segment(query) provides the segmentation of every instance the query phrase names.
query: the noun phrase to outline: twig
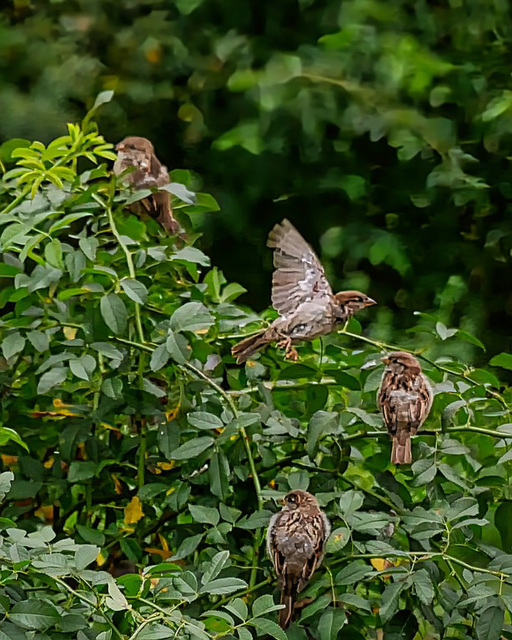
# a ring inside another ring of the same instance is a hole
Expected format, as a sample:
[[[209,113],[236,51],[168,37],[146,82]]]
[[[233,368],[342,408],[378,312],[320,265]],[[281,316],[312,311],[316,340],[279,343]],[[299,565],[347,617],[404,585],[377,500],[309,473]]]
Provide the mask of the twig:
[[[136,273],[130,250],[127,247],[117,229],[113,216],[111,206],[103,201],[103,200],[94,193],[93,197],[104,209],[107,215],[112,232],[122,250],[125,254],[130,278],[136,279]],[[136,301],[135,306],[135,322],[139,341],[143,344],[145,343],[140,311],[140,306]]]

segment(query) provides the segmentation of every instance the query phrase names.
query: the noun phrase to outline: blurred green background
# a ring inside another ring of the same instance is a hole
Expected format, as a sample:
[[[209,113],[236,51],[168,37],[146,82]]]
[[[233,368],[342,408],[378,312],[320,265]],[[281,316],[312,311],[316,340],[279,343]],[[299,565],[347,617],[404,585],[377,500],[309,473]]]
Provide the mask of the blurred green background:
[[[230,280],[241,282],[249,291],[242,300],[260,310],[270,303],[271,254],[264,244],[270,227],[286,215],[318,251],[336,288],[361,288],[379,301],[379,307],[363,319],[372,335],[395,340],[416,323],[413,311],[434,311],[445,326],[456,326],[478,335],[493,352],[509,350],[512,309],[511,234],[512,77],[512,24],[509,0],[279,0],[274,2],[229,0],[42,0],[5,2],[0,25],[0,141],[18,137],[47,141],[65,132],[65,122],[80,120],[100,90],[115,89],[115,99],[99,113],[100,130],[112,143],[131,133],[150,137],[167,168],[189,168],[203,177],[202,190],[214,193],[222,211],[204,220],[203,247]]]

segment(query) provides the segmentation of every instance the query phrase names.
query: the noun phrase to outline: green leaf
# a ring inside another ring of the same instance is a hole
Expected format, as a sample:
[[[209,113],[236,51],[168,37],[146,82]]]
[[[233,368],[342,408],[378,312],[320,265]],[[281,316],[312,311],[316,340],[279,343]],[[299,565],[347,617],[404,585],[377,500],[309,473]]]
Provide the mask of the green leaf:
[[[218,451],[214,451],[211,457],[210,463],[208,471],[210,482],[210,487],[212,494],[221,499],[225,499],[229,492],[230,469],[228,460],[222,450]]]
[[[257,618],[251,622],[252,625],[262,632],[271,636],[277,640],[287,640],[287,636],[286,634],[277,623],[265,618]]]
[[[218,510],[212,507],[208,507],[199,505],[189,505],[189,510],[192,516],[196,522],[210,524],[215,527],[220,521],[220,516]]]
[[[222,420],[215,415],[207,412],[194,412],[188,414],[187,419],[190,425],[199,429],[216,429],[224,427]]]
[[[210,259],[202,252],[198,249],[194,247],[189,246],[179,250],[172,255],[170,259],[174,261],[197,263],[203,266],[210,266]]]
[[[150,362],[150,367],[152,371],[157,371],[164,367],[167,363],[170,357],[170,355],[167,349],[165,344],[159,346],[153,351]]]
[[[137,636],[137,640],[167,640],[172,637],[169,627],[159,623],[151,623],[143,628]]]
[[[335,583],[339,585],[349,585],[357,583],[373,573],[372,568],[358,560],[351,562],[338,573],[335,578]]]
[[[132,300],[140,305],[144,305],[146,303],[148,296],[148,291],[144,284],[137,280],[133,279],[126,278],[121,280],[121,286],[128,297]]]
[[[170,326],[172,330],[176,332],[183,331],[202,331],[207,329],[214,324],[214,319],[203,304],[198,302],[188,302],[177,309],[173,314],[170,321]]]
[[[62,246],[60,242],[57,238],[55,238],[45,245],[44,252],[45,258],[48,263],[52,266],[58,269],[64,269],[64,265],[63,256]]]
[[[2,352],[6,360],[8,360],[15,355],[23,351],[25,344],[25,338],[18,332],[14,332],[7,335],[2,342]]]
[[[188,537],[182,542],[177,551],[175,555],[172,556],[172,560],[179,560],[185,558],[196,550],[204,534],[196,534],[198,535]]]
[[[497,606],[490,606],[481,613],[476,622],[476,637],[480,640],[499,640],[502,634],[504,619],[504,612],[502,608]]]
[[[428,572],[424,569],[419,570],[414,572],[411,577],[415,592],[421,602],[426,605],[430,605],[434,597],[434,588]]]
[[[174,421],[170,421],[159,424],[157,439],[158,446],[163,455],[169,460],[170,460],[173,453],[178,447],[179,443],[180,433],[179,429]]]
[[[203,585],[200,590],[200,593],[207,593],[213,595],[224,595],[247,588],[247,583],[242,579],[231,577],[219,578],[211,581]]]
[[[189,458],[193,458],[199,455],[214,444],[215,440],[211,437],[206,436],[202,437],[194,438],[186,442],[175,450],[172,454],[171,459],[180,460],[185,460]]]
[[[92,461],[73,461],[70,466],[68,474],[68,481],[71,483],[82,482],[80,481],[88,480],[94,477],[97,471],[97,464]]]
[[[490,361],[490,365],[507,369],[512,371],[512,354],[506,353],[500,353],[492,358]]]
[[[244,517],[239,520],[236,525],[240,528],[250,530],[266,527],[267,526],[272,515],[273,515],[271,511],[264,509]]]
[[[282,605],[275,603],[273,597],[268,594],[264,594],[255,600],[252,606],[252,613],[253,617],[260,617],[265,615],[273,611],[282,609]]]
[[[100,308],[101,314],[106,325],[112,330],[114,334],[118,335],[122,333],[126,330],[128,317],[126,308],[123,301],[117,294],[110,293],[100,299]]]
[[[11,488],[12,483],[14,479],[14,475],[11,471],[8,471],[0,473],[0,501],[3,501],[5,497],[9,492]]]
[[[494,522],[500,534],[503,547],[506,553],[511,554],[512,552],[512,501],[503,501],[497,508],[494,515]]]
[[[98,352],[107,357],[112,359],[123,360],[123,353],[117,348],[107,342],[93,342],[90,346]]]
[[[248,609],[246,603],[240,598],[235,598],[225,605],[225,608],[241,620],[243,621],[247,620],[248,616]]]
[[[34,348],[34,349],[40,353],[44,352],[49,350],[49,342],[46,334],[41,331],[35,330],[27,332],[27,338]]]
[[[405,586],[405,582],[396,582],[390,584],[386,587],[382,596],[382,600],[380,610],[380,616],[383,623],[385,623],[393,617],[398,608],[400,595]]]
[[[205,584],[216,578],[225,566],[229,559],[229,551],[225,550],[217,553],[212,559],[210,564],[207,569],[204,573],[201,579],[202,584]]]
[[[80,545],[79,549],[75,553],[75,558],[74,558],[76,567],[79,572],[84,570],[88,566],[94,562],[95,562],[98,555],[100,551],[100,548],[94,545]]]
[[[56,367],[51,369],[42,375],[39,380],[37,388],[37,393],[41,395],[46,393],[55,387],[61,384],[66,379],[68,371],[68,367]]]
[[[318,631],[320,640],[337,640],[340,631],[347,621],[346,613],[341,609],[336,609],[329,607],[322,615],[318,623]]]
[[[14,604],[9,614],[9,620],[22,628],[33,631],[45,631],[56,624],[60,619],[60,615],[54,606],[38,599],[31,599]]]

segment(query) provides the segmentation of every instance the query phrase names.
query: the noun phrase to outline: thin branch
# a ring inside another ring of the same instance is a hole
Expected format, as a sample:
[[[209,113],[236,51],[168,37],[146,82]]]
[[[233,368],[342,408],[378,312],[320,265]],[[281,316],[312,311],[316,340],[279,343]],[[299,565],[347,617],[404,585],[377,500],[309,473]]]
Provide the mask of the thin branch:
[[[103,207],[107,215],[107,216],[111,230],[119,245],[125,254],[130,278],[136,279],[136,273],[131,253],[118,231],[114,219],[111,207],[96,195],[93,195],[94,199]],[[135,306],[135,322],[139,341],[143,344],[145,343],[140,310],[140,306],[136,301]]]
[[[508,574],[502,571],[497,571],[471,565],[457,558],[439,551],[432,552],[418,551],[387,551],[389,552],[374,553],[351,554],[336,560],[329,565],[334,566],[350,560],[361,559],[386,558],[402,558],[406,557],[415,562],[421,562],[438,558],[461,566],[471,571],[495,576],[502,580],[512,578],[512,574]]]

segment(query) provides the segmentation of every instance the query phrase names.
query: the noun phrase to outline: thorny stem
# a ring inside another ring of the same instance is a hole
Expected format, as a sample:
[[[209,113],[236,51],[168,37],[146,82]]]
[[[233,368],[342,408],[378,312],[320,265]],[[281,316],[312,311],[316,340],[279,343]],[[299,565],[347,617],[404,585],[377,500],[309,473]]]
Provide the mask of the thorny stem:
[[[249,436],[245,427],[240,427],[240,431],[248,460],[257,499],[258,510],[263,510],[263,500],[261,492],[261,485],[251,449]],[[239,417],[239,412],[232,398],[214,381],[201,371],[189,363],[184,361],[183,366],[195,375],[203,380],[222,396],[230,408],[235,418]],[[262,539],[262,529],[258,529],[254,534],[253,557],[252,562],[256,566]],[[249,585],[253,587],[256,583],[258,567],[254,566],[251,570]]]
[[[111,206],[103,201],[99,197],[95,195],[94,198],[104,209],[107,215],[112,232],[122,250],[125,254],[130,278],[136,279],[136,273],[131,253],[118,231],[113,216]],[[135,303],[135,322],[139,341],[144,344],[145,342],[141,318],[140,307],[139,303]]]
[[[381,553],[371,553],[353,554],[345,556],[331,563],[330,566],[334,566],[353,559],[393,558],[409,558],[411,562],[421,562],[438,558],[461,566],[471,571],[495,576],[504,581],[508,578],[512,578],[512,574],[508,574],[502,571],[497,571],[471,565],[457,558],[447,554],[442,551],[429,552],[419,551],[404,551],[396,552],[390,551]]]

